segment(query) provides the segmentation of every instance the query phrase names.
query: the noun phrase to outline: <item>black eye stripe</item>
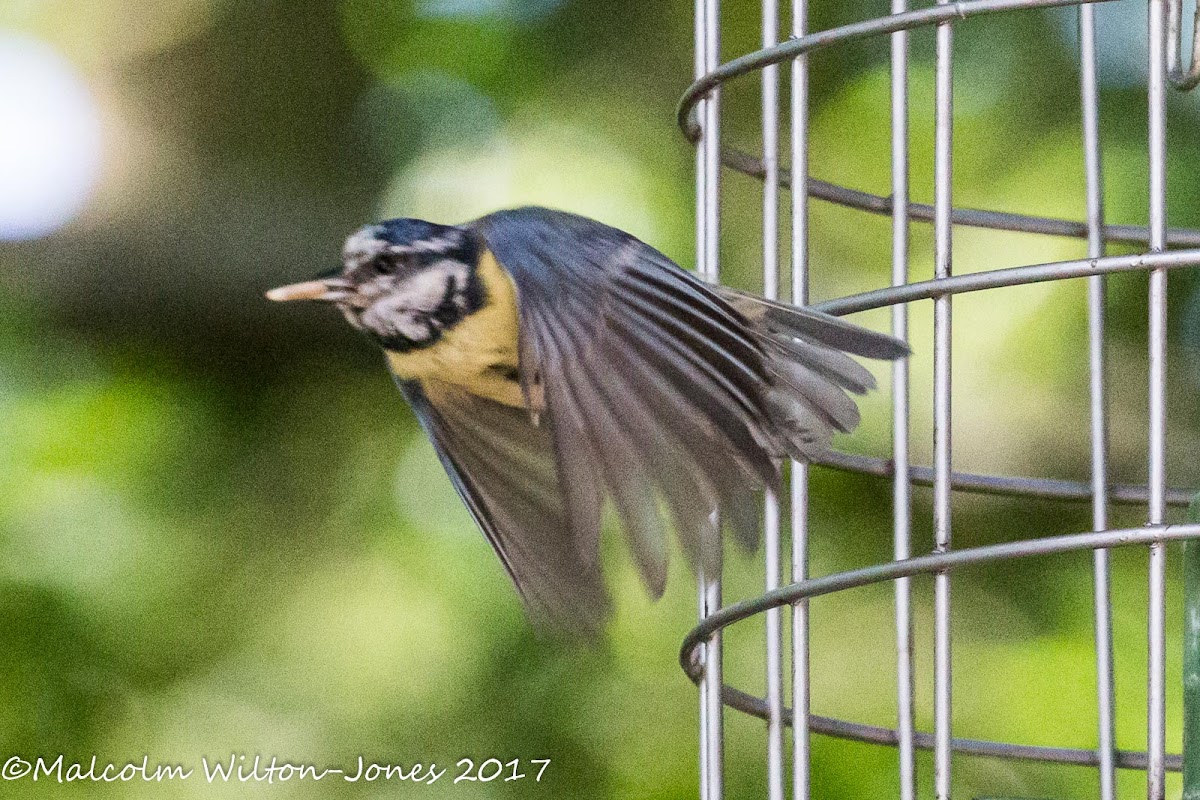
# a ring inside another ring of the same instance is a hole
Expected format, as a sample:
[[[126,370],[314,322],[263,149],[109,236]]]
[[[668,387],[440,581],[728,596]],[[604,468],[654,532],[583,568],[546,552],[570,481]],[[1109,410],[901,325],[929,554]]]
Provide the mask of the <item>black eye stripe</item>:
[[[448,274],[443,295],[438,305],[434,310],[431,316],[436,319],[444,325],[451,325],[461,317],[462,312],[457,301],[458,289],[457,277],[453,274]]]
[[[360,265],[357,269],[358,274],[367,277],[395,275],[403,270],[412,257],[408,255],[388,252],[382,252]]]

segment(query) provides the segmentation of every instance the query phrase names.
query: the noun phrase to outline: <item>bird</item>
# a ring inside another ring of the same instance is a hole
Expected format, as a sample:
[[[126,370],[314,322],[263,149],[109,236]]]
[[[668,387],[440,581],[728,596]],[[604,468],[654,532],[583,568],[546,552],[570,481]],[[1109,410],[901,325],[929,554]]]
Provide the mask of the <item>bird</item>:
[[[671,527],[690,568],[713,575],[720,566],[722,529],[747,549],[757,548],[762,490],[779,491],[786,459],[809,463],[830,448],[834,432],[850,432],[861,418],[852,396],[874,388],[873,375],[851,356],[894,361],[910,353],[905,342],[814,310],[707,283],[631,234],[583,216],[537,206],[499,211],[458,226],[402,217],[364,226],[345,239],[340,267],[316,279],[271,289],[268,300],[329,303],[384,351],[387,367],[430,441],[457,492],[499,558],[537,629],[595,636],[613,609],[600,562],[602,520],[610,504],[646,590],[656,599],[665,591]]]

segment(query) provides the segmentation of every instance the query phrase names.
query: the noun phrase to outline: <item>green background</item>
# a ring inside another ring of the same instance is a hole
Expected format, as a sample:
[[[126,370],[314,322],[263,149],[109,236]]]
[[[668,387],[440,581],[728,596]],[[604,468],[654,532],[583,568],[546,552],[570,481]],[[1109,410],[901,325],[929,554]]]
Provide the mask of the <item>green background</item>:
[[[3,3],[0,26],[47,40],[78,68],[100,105],[104,127],[103,178],[82,216],[53,236],[0,248],[0,756],[185,763],[244,753],[349,769],[358,755],[389,762],[551,758],[542,781],[424,786],[295,782],[265,786],[209,786],[203,782],[51,785],[22,779],[0,787],[3,796],[135,796],[683,798],[696,795],[697,693],[677,667],[678,644],[695,616],[695,584],[677,557],[665,599],[650,604],[614,535],[605,558],[618,612],[603,641],[583,649],[535,638],[497,561],[461,507],[372,347],[326,308],[269,306],[261,291],[334,266],[343,236],[364,222],[397,214],[451,222],[528,201],[585,213],[630,230],[692,266],[694,156],[674,126],[674,104],[692,75],[692,3],[630,0],[343,0],[101,0]],[[955,734],[1048,745],[1094,746],[1090,556],[1082,554],[961,571],[954,582]],[[964,470],[1087,479],[1086,285],[1076,280],[967,296],[955,301],[955,466]],[[1073,9],[966,20],[956,32],[955,203],[1081,219],[1084,205]],[[813,56],[812,166],[814,176],[888,194],[888,42],[875,39]],[[886,726],[895,719],[891,587],[880,585],[813,603],[813,710]],[[1146,223],[1144,3],[1100,7],[1107,212],[1113,222]],[[812,572],[821,574],[890,558],[890,489],[886,481],[813,470]],[[1146,278],[1130,274],[1110,281],[1113,476],[1121,482],[1145,481]],[[813,299],[884,285],[890,270],[890,220],[813,203]],[[1170,278],[1169,475],[1172,485],[1197,485],[1199,297],[1191,274]],[[1145,748],[1145,551],[1113,554],[1119,745]],[[1088,506],[955,495],[954,542],[959,547],[1088,529]],[[955,760],[956,794],[1080,798],[1097,795],[1094,771],[964,758]],[[897,761],[892,750],[815,739],[814,798],[894,797]],[[726,173],[723,260],[728,282],[759,289],[761,185]],[[956,272],[1082,257],[1082,241],[957,228]],[[1170,96],[1170,223],[1199,227],[1197,97]],[[912,36],[912,196],[932,200],[932,33]],[[728,796],[764,796],[765,729],[760,722],[727,716]],[[929,463],[931,305],[913,306],[913,457]],[[763,691],[763,623],[754,619],[727,635],[727,677],[741,688]],[[918,725],[932,723],[930,584],[916,579]],[[758,79],[750,76],[726,90],[725,136],[752,149],[758,140]],[[864,400],[864,425],[838,447],[885,456],[890,443],[887,390]],[[1168,724],[1173,752],[1180,735],[1178,553],[1172,549]],[[728,0],[724,10],[725,58],[755,48],[761,22],[756,5]],[[884,2],[816,3],[813,30],[886,13]],[[761,556],[730,552],[727,599],[760,592]],[[913,225],[912,278],[931,276],[931,230]],[[932,542],[930,493],[915,490],[915,551]],[[1144,509],[1116,510],[1113,525],[1141,525]],[[1141,775],[1121,773],[1123,793],[1141,795]],[[931,761],[920,756],[921,795],[930,795]],[[885,312],[860,321],[884,329]]]

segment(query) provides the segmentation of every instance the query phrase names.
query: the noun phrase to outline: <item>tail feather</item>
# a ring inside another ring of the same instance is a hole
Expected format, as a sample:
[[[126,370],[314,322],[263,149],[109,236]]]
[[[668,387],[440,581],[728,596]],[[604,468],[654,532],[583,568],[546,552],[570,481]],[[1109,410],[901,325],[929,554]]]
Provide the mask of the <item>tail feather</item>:
[[[841,432],[847,432],[854,429],[860,421],[860,416],[856,403],[846,392],[844,387],[815,371],[802,361],[777,358],[770,363],[778,382],[784,384],[796,395],[818,411],[820,416],[827,425]]]
[[[872,331],[828,314],[767,299],[725,287],[720,287],[719,292],[731,305],[750,321],[764,327],[771,332],[814,341],[832,348],[864,357],[885,360],[894,360],[908,355],[910,350],[905,343],[888,335]]]
[[[830,449],[834,431],[849,432],[860,423],[860,412],[850,393],[863,394],[875,387],[875,379],[868,370],[847,354],[890,360],[906,356],[910,350],[904,342],[822,313],[776,302],[722,287],[720,291],[727,301],[746,318],[767,358],[766,363],[773,380],[766,397],[767,405],[780,453],[802,461],[810,461]]]
[[[788,336],[761,334],[759,340],[768,354],[775,358],[803,363],[826,378],[856,394],[864,394],[876,388],[875,378],[866,368],[844,353],[816,343]]]
[[[781,437],[779,457],[786,456],[802,462],[810,462],[831,449],[833,427],[804,399],[784,391],[774,390],[767,395],[767,403],[773,425]]]

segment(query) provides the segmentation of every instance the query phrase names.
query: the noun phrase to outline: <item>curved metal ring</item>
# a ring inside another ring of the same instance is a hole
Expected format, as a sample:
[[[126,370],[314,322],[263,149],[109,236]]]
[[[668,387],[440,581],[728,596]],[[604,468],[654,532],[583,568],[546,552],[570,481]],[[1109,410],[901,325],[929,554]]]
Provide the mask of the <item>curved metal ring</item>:
[[[963,2],[897,14],[818,32],[751,53],[726,63],[694,82],[681,98],[677,111],[678,125],[688,140],[695,143],[700,135],[699,125],[693,118],[694,107],[707,92],[726,81],[771,64],[777,64],[840,42],[896,32],[952,19],[1031,7],[1053,7],[1109,0],[968,0]],[[978,209],[954,209],[951,222],[968,226],[1080,238],[1087,238],[1087,225],[1082,222]],[[845,206],[882,214],[891,214],[892,199],[810,178],[808,188],[810,196]],[[1171,8],[1173,32],[1168,41],[1172,58],[1171,79],[1179,89],[1191,88],[1200,82],[1200,62],[1194,54],[1190,70],[1185,74],[1179,64],[1181,0],[1174,0]],[[722,148],[722,164],[744,174],[763,177],[762,160],[736,149]],[[1148,245],[1148,231],[1143,225],[1104,225],[1105,236],[1109,241]],[[1177,246],[1200,246],[1200,230],[1172,229],[1167,232],[1167,244]],[[920,221],[933,221],[933,207],[926,204],[909,204],[910,218]],[[790,173],[781,169],[781,185],[790,186]],[[1194,50],[1200,52],[1199,36],[1194,43]],[[1199,9],[1195,23],[1200,26]]]
[[[696,105],[709,91],[730,80],[766,66],[791,60],[803,54],[842,42],[871,37],[983,14],[1022,9],[1079,5],[1113,0],[964,0],[958,2],[885,16],[813,33],[747,54],[725,63],[695,81],[683,94],[677,110],[677,122],[689,140],[695,142],[698,138],[698,127],[688,119]]]
[[[1074,238],[1088,238],[1088,227],[1085,222],[981,209],[956,208],[951,211],[951,221],[955,225]],[[882,215],[892,215],[894,207],[893,198],[875,194],[810,177],[807,184],[807,193],[811,197],[845,207]],[[751,177],[764,179],[765,171],[761,159],[738,149],[722,147],[721,160],[724,166]],[[1148,246],[1149,238],[1147,225],[1105,224],[1102,229],[1105,240],[1109,242]],[[1167,244],[1173,246],[1200,247],[1200,229],[1170,228],[1167,232]],[[909,202],[908,213],[911,221],[932,222],[934,217],[933,205]],[[790,169],[780,168],[780,184],[784,189],[792,186]]]
[[[954,737],[950,743],[955,752],[974,756],[1032,761],[1082,766],[1099,766],[1099,758],[1096,750],[1035,745],[1020,745],[1002,742]],[[810,714],[809,731],[841,739],[893,747],[898,746],[899,738],[896,729]],[[769,709],[764,699],[726,685],[722,692],[723,703],[732,709],[763,719],[768,719]],[[1117,768],[1145,770],[1148,762],[1147,755],[1144,751],[1117,750],[1114,755]],[[915,731],[914,744],[919,749],[931,751],[934,747],[934,736],[928,733]],[[1176,753],[1166,756],[1166,770],[1176,772],[1182,771],[1182,757]],[[792,709],[783,707],[783,723],[789,727],[793,724]]]
[[[700,681],[702,668],[696,656],[700,646],[717,631],[770,609],[792,604],[800,600],[915,575],[940,573],[961,567],[1003,560],[1200,538],[1200,523],[1080,533],[950,551],[883,563],[795,583],[720,609],[702,620],[684,639],[679,658],[682,669],[694,684]],[[1036,746],[1016,745],[981,740],[957,739],[951,743],[956,751],[992,757],[1028,759],[1058,763],[1095,765],[1093,751]],[[818,717],[811,730],[870,743],[894,745],[898,739],[891,729]],[[725,685],[722,690],[722,702],[738,710],[758,716],[766,716],[766,701]],[[1138,752],[1120,752],[1117,763],[1122,767],[1145,768],[1147,754]],[[919,747],[932,747],[932,736],[919,733],[916,738]],[[1167,758],[1169,769],[1181,770],[1181,758],[1173,756]]]
[[[1038,497],[1052,500],[1091,501],[1093,497],[1092,487],[1087,483],[1058,479],[1003,476],[958,472],[952,472],[951,488],[958,491],[1005,496]],[[892,477],[895,472],[894,462],[890,459],[830,451],[816,459],[811,463],[833,469],[878,477]],[[1130,505],[1144,505],[1148,503],[1148,488],[1144,485],[1115,484],[1108,487],[1110,501],[1117,504]],[[1187,507],[1195,491],[1171,487],[1166,493],[1166,501],[1169,506]],[[925,466],[909,466],[910,483],[929,487],[933,482],[933,469]]]
[[[1113,273],[1200,265],[1200,249],[1181,250],[1066,261],[991,270],[986,272],[968,273],[865,292],[814,304],[814,309],[838,316],[920,300],[997,288]]]
[[[860,569],[832,574],[784,586],[754,598],[726,606],[700,621],[685,637],[680,654],[680,664],[693,681],[699,681],[700,672],[694,656],[699,646],[717,631],[769,609],[793,604],[798,601],[839,591],[921,574],[932,574],[981,563],[1043,555],[1176,541],[1200,537],[1200,523],[1183,524],[1079,533],[955,550],[876,564]]]

